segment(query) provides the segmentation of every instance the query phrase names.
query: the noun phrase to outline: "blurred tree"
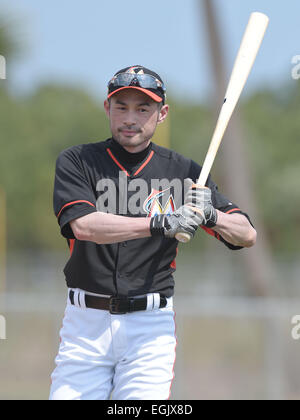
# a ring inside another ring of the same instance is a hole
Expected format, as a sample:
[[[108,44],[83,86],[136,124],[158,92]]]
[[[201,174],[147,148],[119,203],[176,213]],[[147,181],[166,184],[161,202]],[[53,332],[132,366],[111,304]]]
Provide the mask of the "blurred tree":
[[[6,290],[6,265],[7,243],[7,197],[6,187],[3,183],[3,181],[0,177],[0,293]],[[19,51],[19,44],[16,40],[7,19],[1,18],[0,21],[0,55],[5,58],[5,69],[1,71],[1,78],[6,77],[7,70],[6,68],[8,59],[12,59]],[[6,89],[7,83],[0,79],[0,93]],[[4,148],[1,141],[1,153],[4,154]]]
[[[52,208],[52,195],[55,161],[60,151],[73,145],[90,141],[98,141],[109,134],[106,118],[97,103],[85,93],[77,89],[55,86],[43,86],[31,97],[18,100],[11,98],[7,92],[2,91],[0,95],[0,110],[1,144],[6,153],[1,153],[0,178],[6,189],[9,209],[8,227],[10,247],[50,247],[57,243],[57,229],[54,229],[54,220]]]
[[[233,201],[237,201],[252,217],[258,232],[258,239],[255,247],[243,254],[245,265],[245,276],[248,280],[249,285],[253,294],[258,295],[266,295],[270,293],[270,288],[272,280],[272,263],[270,249],[261,219],[257,210],[255,197],[252,186],[252,177],[245,145],[243,141],[245,135],[242,129],[241,120],[235,112],[230,122],[224,137],[221,149],[222,157],[219,163],[222,170],[222,174],[223,182],[226,190]],[[214,78],[215,92],[215,106],[216,112],[220,112],[218,104],[222,103],[226,89],[227,81],[223,49],[221,45],[221,39],[215,11],[214,2],[210,0],[201,1],[201,6],[203,2],[208,35],[212,72]]]
[[[299,162],[300,150],[299,134],[300,130],[300,121],[298,115],[300,103],[300,83],[293,81],[293,86],[282,86],[277,92],[265,91],[258,92],[247,101],[242,110],[251,148],[252,160],[255,165],[255,189],[261,212],[273,249],[278,251],[282,254],[299,253],[299,242],[297,238],[299,234],[300,220],[299,208],[300,204],[300,190],[298,183],[300,176],[300,166]]]
[[[300,224],[298,207],[300,202],[300,190],[297,185],[300,174],[299,158],[300,154],[300,143],[298,139],[300,130],[300,121],[297,115],[300,104],[300,82],[293,81],[293,86],[279,86],[277,91],[261,91],[254,94],[246,100],[242,98],[240,102],[238,112],[243,121],[243,138],[247,138],[247,155],[251,163],[250,167],[253,183],[253,196],[256,202],[258,216],[262,219],[269,238],[272,251],[279,255],[297,255],[299,251],[298,237]],[[172,146],[181,153],[197,161],[201,164],[205,156],[215,123],[215,117],[207,107],[171,102]],[[225,179],[220,170],[223,158],[220,153],[213,168],[213,176],[221,186],[226,188]],[[229,161],[230,168],[234,166],[233,159],[238,158],[238,154],[234,152]],[[228,144],[228,140],[224,138],[223,147]],[[240,202],[239,198],[236,194],[236,201]]]
[[[15,33],[12,29],[13,26],[12,26],[10,21],[5,17],[0,17],[0,54],[6,57],[7,60],[12,58],[14,57],[20,52],[21,48],[20,44],[20,40],[17,40]]]

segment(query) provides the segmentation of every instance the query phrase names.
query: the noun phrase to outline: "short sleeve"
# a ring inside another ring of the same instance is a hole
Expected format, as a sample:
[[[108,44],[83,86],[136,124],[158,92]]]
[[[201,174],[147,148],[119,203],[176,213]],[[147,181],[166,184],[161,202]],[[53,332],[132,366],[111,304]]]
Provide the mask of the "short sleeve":
[[[213,181],[210,175],[209,175],[206,186],[211,189],[212,195],[212,203],[215,208],[224,213],[229,214],[236,213],[243,214],[249,221],[252,226],[253,225],[248,214],[242,211],[237,204],[229,200],[229,199],[219,192],[218,187]],[[224,243],[229,249],[234,250],[238,250],[244,248],[242,247],[233,245],[228,242],[212,229],[203,226],[202,228],[209,234],[213,236],[217,239]],[[201,171],[201,167],[196,163],[192,161],[189,176],[195,183],[199,177]]]
[[[56,166],[54,188],[53,201],[54,211],[61,229],[61,232],[64,237],[68,239],[74,239],[74,235],[69,224],[70,221],[96,211],[96,198],[93,189],[86,176],[83,167],[80,157],[77,151],[72,149],[68,149],[60,154],[56,162]]]

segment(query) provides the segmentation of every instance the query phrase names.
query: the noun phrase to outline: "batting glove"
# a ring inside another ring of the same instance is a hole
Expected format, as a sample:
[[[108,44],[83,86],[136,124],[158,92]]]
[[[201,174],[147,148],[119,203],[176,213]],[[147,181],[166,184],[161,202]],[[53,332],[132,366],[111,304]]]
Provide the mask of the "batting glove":
[[[188,205],[184,205],[170,215],[163,214],[152,217],[150,223],[150,229],[152,236],[162,236],[168,238],[174,238],[177,233],[187,233],[194,237],[196,231],[199,225],[203,224],[203,217],[202,212],[200,212],[195,208]]]
[[[217,210],[213,207],[212,203],[211,194],[211,190],[207,187],[202,187],[195,184],[193,182],[189,177],[186,181],[189,186],[189,188],[186,194],[184,204],[190,206],[196,207],[203,215],[203,220],[202,225],[211,228],[216,226],[217,220]]]

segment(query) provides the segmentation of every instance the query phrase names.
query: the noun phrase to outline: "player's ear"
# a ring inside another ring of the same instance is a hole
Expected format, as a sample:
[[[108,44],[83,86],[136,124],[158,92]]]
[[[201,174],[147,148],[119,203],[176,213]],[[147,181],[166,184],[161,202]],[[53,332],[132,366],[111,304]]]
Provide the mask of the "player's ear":
[[[106,99],[104,102],[104,109],[107,116],[108,118],[110,115],[110,101]]]
[[[163,123],[166,118],[168,114],[169,110],[169,105],[165,104],[167,105],[164,105],[160,108],[158,118],[158,124]]]

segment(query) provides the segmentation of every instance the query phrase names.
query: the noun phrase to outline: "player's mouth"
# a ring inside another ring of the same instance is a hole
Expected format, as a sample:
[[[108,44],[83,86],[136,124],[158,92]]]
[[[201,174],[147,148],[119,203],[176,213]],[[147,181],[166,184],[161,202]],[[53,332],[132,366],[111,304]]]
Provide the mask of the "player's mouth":
[[[124,129],[120,130],[123,135],[127,137],[132,137],[139,133],[140,133],[140,131],[134,130],[129,130]]]

